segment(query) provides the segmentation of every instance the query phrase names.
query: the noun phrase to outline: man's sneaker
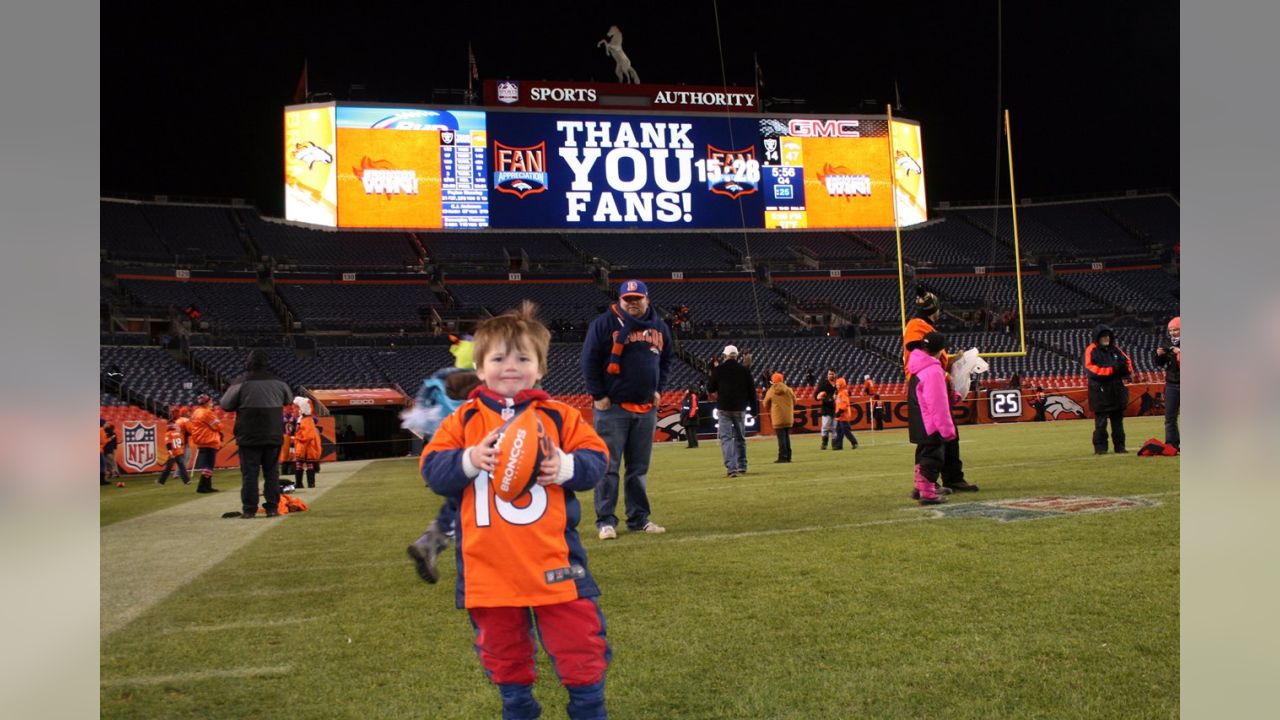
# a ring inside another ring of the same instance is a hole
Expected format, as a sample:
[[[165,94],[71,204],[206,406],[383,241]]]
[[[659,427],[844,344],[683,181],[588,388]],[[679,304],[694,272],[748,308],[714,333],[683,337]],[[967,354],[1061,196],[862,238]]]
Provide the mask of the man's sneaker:
[[[975,492],[979,491],[979,487],[962,480],[957,482],[947,483],[944,482],[944,486],[954,492]]]
[[[248,511],[242,511],[241,515],[241,519],[254,519],[256,516],[256,512]]]
[[[600,540],[607,540],[616,539],[617,535],[616,529],[612,526],[606,525],[599,528],[598,536]]]
[[[641,531],[651,534],[661,534],[666,532],[665,528],[651,521],[648,521]]]

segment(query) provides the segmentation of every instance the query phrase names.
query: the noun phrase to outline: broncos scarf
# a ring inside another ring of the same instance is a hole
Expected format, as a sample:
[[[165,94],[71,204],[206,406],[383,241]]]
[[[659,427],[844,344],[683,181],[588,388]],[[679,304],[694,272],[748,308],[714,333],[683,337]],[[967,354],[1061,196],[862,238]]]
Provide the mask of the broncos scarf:
[[[635,318],[619,309],[617,303],[610,305],[610,310],[615,316],[620,328],[612,332],[612,343],[610,356],[606,369],[607,374],[620,375],[621,371],[622,354],[628,337],[635,333],[654,327],[652,320],[655,312],[652,308],[640,319]]]

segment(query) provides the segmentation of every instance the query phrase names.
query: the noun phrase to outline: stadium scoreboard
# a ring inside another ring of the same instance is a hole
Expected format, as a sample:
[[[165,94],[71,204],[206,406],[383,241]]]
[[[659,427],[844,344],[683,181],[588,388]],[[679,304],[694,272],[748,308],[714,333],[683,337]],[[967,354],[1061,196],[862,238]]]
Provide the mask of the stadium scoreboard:
[[[772,115],[726,111],[713,114],[637,109],[448,108],[333,102],[284,108],[285,207],[287,220],[338,228],[465,229],[701,229],[892,228],[897,225],[908,226],[927,221],[920,125],[914,121],[870,115]]]

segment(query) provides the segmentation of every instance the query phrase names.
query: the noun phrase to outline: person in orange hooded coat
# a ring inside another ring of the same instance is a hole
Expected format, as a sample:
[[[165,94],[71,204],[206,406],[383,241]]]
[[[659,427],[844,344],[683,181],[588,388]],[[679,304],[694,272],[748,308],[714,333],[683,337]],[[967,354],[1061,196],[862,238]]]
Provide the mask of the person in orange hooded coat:
[[[300,396],[294,398],[293,403],[298,417],[294,434],[295,462],[295,488],[302,488],[303,474],[306,473],[307,487],[315,488],[315,475],[319,470],[322,453],[322,445],[320,435],[316,427],[309,399]]]

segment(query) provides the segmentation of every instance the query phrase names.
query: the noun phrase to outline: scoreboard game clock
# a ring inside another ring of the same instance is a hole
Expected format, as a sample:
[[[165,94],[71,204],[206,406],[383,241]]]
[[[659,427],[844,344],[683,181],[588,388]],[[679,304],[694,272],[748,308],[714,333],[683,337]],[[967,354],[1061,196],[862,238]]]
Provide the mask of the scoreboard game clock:
[[[1023,409],[1021,394],[1020,390],[1011,389],[991,390],[989,396],[991,417],[996,419],[1021,417]]]

